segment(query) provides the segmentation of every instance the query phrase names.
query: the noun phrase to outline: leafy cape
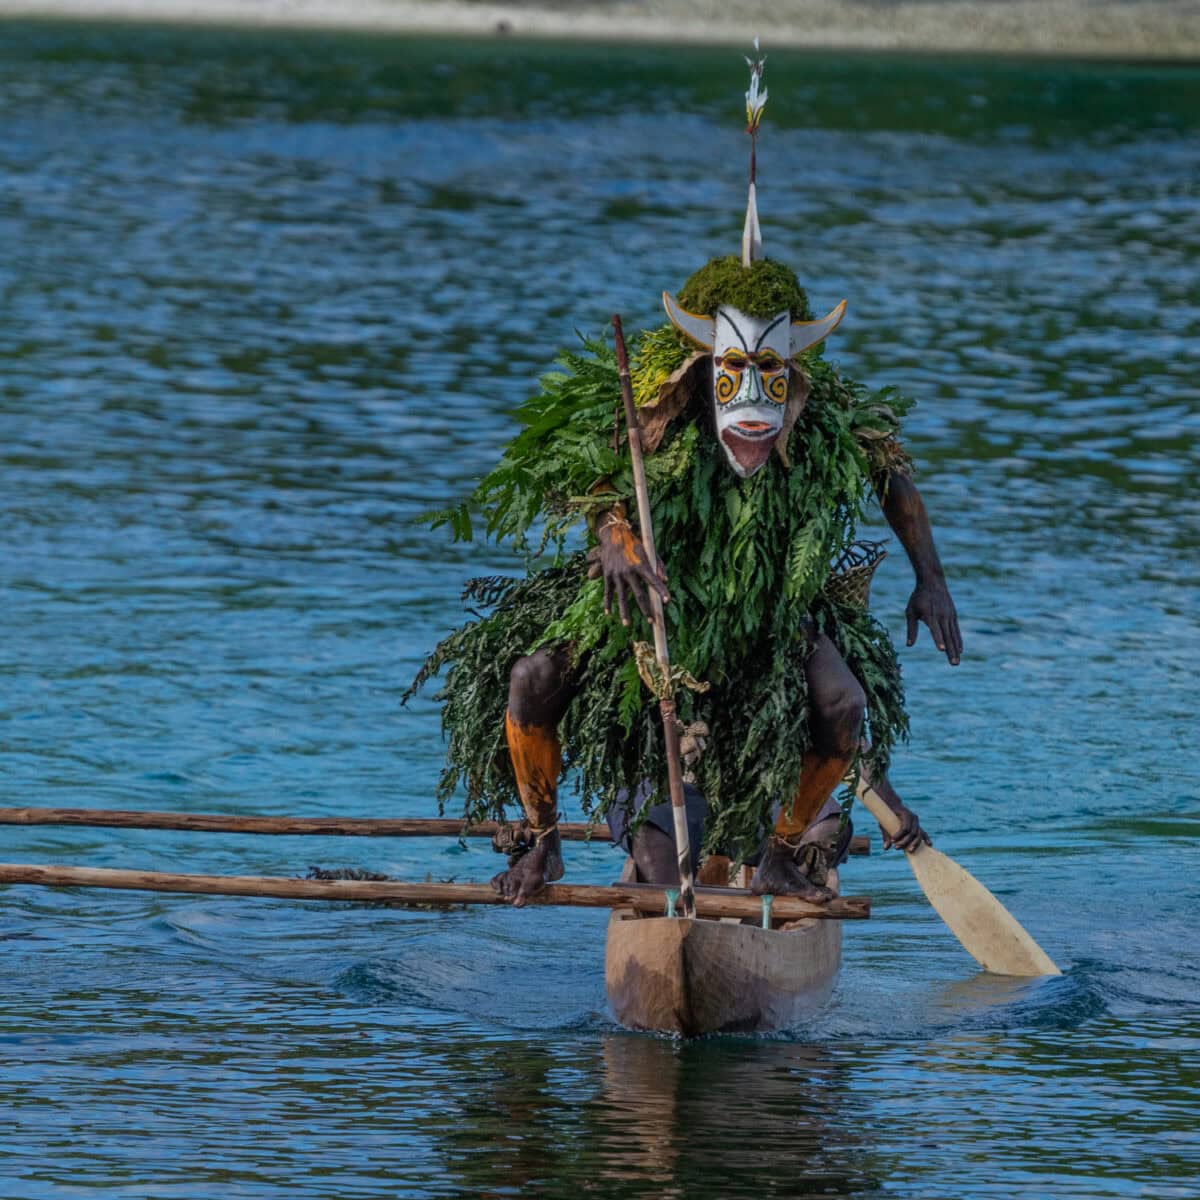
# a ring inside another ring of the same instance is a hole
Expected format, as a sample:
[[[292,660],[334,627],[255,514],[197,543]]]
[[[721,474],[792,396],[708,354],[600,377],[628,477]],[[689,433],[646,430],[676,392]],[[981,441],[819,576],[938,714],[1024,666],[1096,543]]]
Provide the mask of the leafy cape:
[[[706,845],[742,856],[753,849],[780,803],[792,797],[809,740],[805,666],[816,631],[829,635],[866,691],[871,755],[882,767],[907,727],[898,663],[887,633],[865,611],[833,602],[822,590],[832,564],[853,540],[857,521],[873,494],[872,479],[908,462],[895,435],[906,403],[893,392],[872,394],[842,377],[813,350],[803,357],[796,386],[807,386],[807,399],[778,454],[746,481],[730,470],[712,431],[706,390],[680,382],[692,352],[667,325],[637,338],[632,373],[643,427],[655,429],[656,451],[645,460],[657,543],[668,573],[672,599],[666,610],[672,660],[712,689],[677,694],[681,720],[705,720],[712,734],[695,778],[709,805]],[[562,648],[573,664],[579,688],[559,728],[566,769],[573,769],[583,810],[595,817],[645,779],[656,784],[656,800],[667,796],[663,737],[657,704],[638,676],[633,644],[652,636],[639,614],[628,629],[602,612],[603,582],[587,579],[584,550],[568,551],[582,530],[587,546],[595,543],[587,518],[620,502],[635,513],[632,475],[616,418],[621,400],[613,350],[601,340],[586,340],[581,350],[560,355],[561,366],[516,413],[522,427],[499,463],[461,506],[431,517],[469,539],[481,517],[488,537],[509,540],[533,559],[553,551],[553,564],[519,579],[493,578],[471,581],[463,600],[492,611],[459,628],[435,647],[413,686],[446,669],[441,699],[449,752],[438,795],[443,807],[463,784],[469,821],[503,816],[506,805],[520,803],[502,732],[509,674],[516,659],[543,645]]]

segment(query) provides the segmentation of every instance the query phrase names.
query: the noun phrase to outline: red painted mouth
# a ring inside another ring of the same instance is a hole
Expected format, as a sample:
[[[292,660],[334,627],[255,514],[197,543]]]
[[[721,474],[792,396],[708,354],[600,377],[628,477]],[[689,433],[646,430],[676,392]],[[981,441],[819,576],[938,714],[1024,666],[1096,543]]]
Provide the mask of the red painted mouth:
[[[772,451],[775,441],[775,437],[764,437],[761,432],[753,436],[743,436],[738,432],[745,426],[740,425],[722,430],[721,440],[740,468],[748,475],[752,474],[764,464]],[[762,427],[769,432],[773,427],[762,422]],[[752,422],[746,424],[754,426],[761,423]]]

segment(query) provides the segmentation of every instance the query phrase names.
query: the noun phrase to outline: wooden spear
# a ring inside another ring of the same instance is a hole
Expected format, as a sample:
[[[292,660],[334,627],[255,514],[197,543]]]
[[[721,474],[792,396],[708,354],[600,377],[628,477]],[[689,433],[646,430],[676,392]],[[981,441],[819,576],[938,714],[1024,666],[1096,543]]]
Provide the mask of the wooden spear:
[[[0,863],[0,885],[12,884],[57,887],[78,887],[175,893],[329,901],[364,901],[423,907],[461,904],[506,905],[510,902],[495,892],[489,883],[407,883],[387,881],[317,880],[275,877],[188,874],[58,865]],[[666,900],[663,886],[625,883],[608,886],[552,884],[526,901],[531,905],[633,909],[662,915]],[[842,897],[825,904],[813,904],[795,897],[775,897],[771,916],[781,919],[864,919],[870,917],[870,902],[867,896]],[[761,898],[739,889],[700,888],[699,909],[703,916],[759,919],[762,912]]]
[[[684,918],[693,918],[696,914],[689,834],[683,786],[678,724],[674,699],[670,689],[670,666],[663,603],[655,589],[648,588],[656,656],[665,691],[659,702],[664,734],[680,884],[680,898]],[[615,314],[612,319],[618,368],[643,545],[650,569],[657,572],[659,568],[652,525],[649,495],[645,475],[639,424],[630,381],[627,355],[620,316]]]

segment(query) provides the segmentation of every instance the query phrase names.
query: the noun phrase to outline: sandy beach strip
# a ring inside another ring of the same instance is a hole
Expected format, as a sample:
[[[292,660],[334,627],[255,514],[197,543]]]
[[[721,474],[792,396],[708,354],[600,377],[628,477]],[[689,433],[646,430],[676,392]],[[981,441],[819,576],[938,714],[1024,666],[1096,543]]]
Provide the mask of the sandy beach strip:
[[[839,0],[562,0],[558,3],[386,0],[0,0],[0,17],[184,23],[255,27],[282,27],[475,36],[505,36],[742,45],[757,33],[767,46],[1115,57],[1146,59],[1200,60],[1200,0]]]

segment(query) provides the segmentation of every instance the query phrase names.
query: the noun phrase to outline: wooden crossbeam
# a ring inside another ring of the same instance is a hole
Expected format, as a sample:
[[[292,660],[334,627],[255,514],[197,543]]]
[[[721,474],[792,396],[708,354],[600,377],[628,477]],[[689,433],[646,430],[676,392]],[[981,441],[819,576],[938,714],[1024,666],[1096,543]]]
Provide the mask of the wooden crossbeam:
[[[374,901],[406,906],[471,905],[502,905],[507,903],[486,883],[405,883],[350,880],[315,880],[274,877],[185,874],[42,864],[0,864],[0,884],[95,888],[193,894],[327,901]],[[664,890],[650,885],[611,885],[553,884],[527,902],[532,905],[628,909],[660,915],[666,906]],[[781,922],[807,918],[828,919],[865,919],[871,914],[868,896],[839,897],[825,904],[815,904],[793,897],[781,896],[773,899],[772,918]],[[701,887],[696,890],[698,916],[761,919],[761,898],[731,889]]]
[[[246,816],[230,814],[205,814],[174,812],[75,808],[0,807],[0,825],[106,827],[239,834],[318,836],[403,837],[435,836],[481,838],[493,836],[502,825],[491,820],[468,827],[459,819],[395,818],[372,819],[336,817]],[[558,828],[564,841],[612,842],[608,826],[577,822],[561,822]],[[853,837],[849,852],[854,855],[869,855],[869,837]]]
[[[28,808],[0,808],[0,825],[110,827],[236,834],[385,837],[445,836],[490,837],[502,826],[491,820],[469,827],[457,819],[391,818],[371,819],[333,816],[295,817],[75,808]],[[600,842],[611,842],[609,830],[604,824],[593,827],[582,822],[559,824],[564,840],[580,841],[590,839]]]

